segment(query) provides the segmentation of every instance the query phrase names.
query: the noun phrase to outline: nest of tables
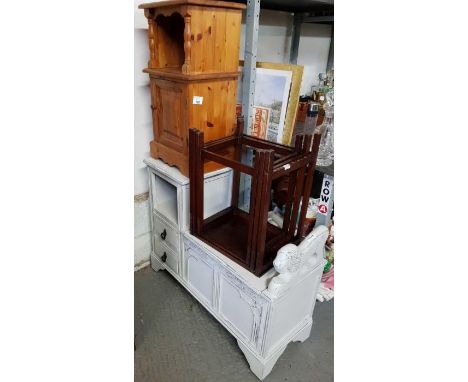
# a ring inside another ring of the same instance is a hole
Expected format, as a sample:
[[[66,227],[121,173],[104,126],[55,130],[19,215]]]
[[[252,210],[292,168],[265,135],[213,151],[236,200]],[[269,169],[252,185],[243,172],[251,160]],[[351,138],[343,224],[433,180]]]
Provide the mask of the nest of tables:
[[[237,123],[238,134],[204,143],[204,133],[195,129],[190,129],[189,134],[190,219],[190,230],[192,234],[213,247],[254,274],[260,276],[271,268],[274,259],[279,248],[290,242],[298,242],[305,237],[304,224],[313,178],[320,140],[320,135],[297,135],[294,148],[243,134],[243,118],[239,117]],[[204,191],[204,161],[211,161],[231,168],[233,172],[231,206],[205,219],[203,215]],[[275,182],[287,180],[287,192],[283,224],[281,228],[267,222],[272,198],[272,187]],[[250,196],[248,206],[239,205],[240,186]],[[241,173],[245,174],[241,182]]]

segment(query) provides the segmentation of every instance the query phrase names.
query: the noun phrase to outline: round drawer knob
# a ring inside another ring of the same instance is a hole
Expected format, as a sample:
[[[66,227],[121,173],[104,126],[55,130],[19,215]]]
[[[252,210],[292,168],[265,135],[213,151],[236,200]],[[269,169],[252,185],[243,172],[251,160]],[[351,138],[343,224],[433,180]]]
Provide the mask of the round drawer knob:
[[[164,252],[163,256],[161,258],[162,262],[166,262],[167,256],[166,252]]]
[[[165,240],[165,239],[167,235],[166,229],[164,229],[164,230],[160,235],[161,239],[164,240]]]

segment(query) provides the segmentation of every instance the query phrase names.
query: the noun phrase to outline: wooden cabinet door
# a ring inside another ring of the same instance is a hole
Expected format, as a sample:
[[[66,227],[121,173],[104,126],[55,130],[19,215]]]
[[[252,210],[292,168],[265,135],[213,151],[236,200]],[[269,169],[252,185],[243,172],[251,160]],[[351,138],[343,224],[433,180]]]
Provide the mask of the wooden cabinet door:
[[[187,104],[186,87],[184,84],[158,79],[151,79],[151,91],[153,115],[153,127],[155,140],[165,146],[176,150],[180,153],[186,153],[186,148],[185,144],[187,133],[186,123],[187,115]]]

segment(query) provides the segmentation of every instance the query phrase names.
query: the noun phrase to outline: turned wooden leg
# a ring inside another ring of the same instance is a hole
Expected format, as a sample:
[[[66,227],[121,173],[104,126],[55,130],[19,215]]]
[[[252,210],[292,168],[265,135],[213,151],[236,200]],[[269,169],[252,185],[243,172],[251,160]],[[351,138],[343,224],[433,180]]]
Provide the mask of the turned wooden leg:
[[[186,15],[184,18],[184,57],[185,55],[184,63],[182,67],[182,73],[187,74],[191,73],[190,72],[191,60],[191,19],[190,15]]]
[[[148,21],[148,42],[150,53],[150,59],[148,62],[148,68],[157,68],[158,62],[156,54],[156,27],[154,17],[154,13],[149,9],[145,9],[145,16]]]

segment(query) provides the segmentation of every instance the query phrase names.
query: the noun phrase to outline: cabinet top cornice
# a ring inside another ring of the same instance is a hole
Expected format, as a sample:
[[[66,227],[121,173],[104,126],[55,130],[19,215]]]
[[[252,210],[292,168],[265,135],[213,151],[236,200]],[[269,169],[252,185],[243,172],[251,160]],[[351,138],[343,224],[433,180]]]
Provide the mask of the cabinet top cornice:
[[[160,8],[173,6],[180,5],[195,5],[209,7],[225,8],[238,9],[245,9],[247,5],[240,3],[231,2],[208,0],[166,0],[162,1],[141,4],[137,7],[141,9]]]

